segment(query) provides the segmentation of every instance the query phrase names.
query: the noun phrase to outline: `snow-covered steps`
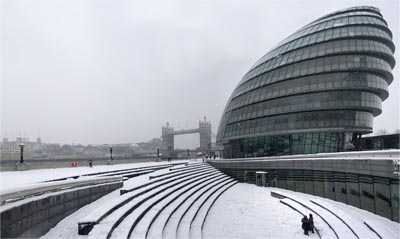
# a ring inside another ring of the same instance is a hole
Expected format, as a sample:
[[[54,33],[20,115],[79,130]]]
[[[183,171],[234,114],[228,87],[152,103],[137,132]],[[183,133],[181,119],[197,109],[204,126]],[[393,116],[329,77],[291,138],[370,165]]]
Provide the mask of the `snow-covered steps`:
[[[132,206],[124,213],[120,217],[116,223],[114,223],[108,234],[108,239],[117,227],[118,229],[118,233],[115,235],[120,235],[122,231],[130,230],[128,234],[131,234],[133,230],[136,225],[148,210],[150,204],[150,208],[162,200],[167,196],[172,193],[177,193],[177,191],[199,180],[215,176],[220,173],[218,172],[211,173],[207,172],[188,177],[184,179],[177,182],[173,182],[167,186],[163,185],[162,187],[158,188],[158,191],[154,193],[150,192],[150,195],[146,194],[146,197],[141,199]],[[123,224],[120,226],[121,222]]]
[[[187,183],[184,185],[174,190],[173,194],[168,194],[160,198],[156,201],[148,206],[141,214],[142,217],[137,218],[133,223],[128,235],[128,238],[146,238],[148,234],[148,231],[151,226],[151,222],[155,220],[159,216],[159,212],[161,212],[170,204],[187,192],[193,188],[192,184],[197,181],[203,182],[210,181],[210,177],[206,177],[201,180],[196,180],[191,183]],[[218,184],[230,179],[227,176],[223,175],[219,177]]]
[[[282,197],[281,202],[301,212],[306,215],[309,215],[306,213],[311,213],[318,217],[327,224],[334,233],[337,238],[382,238],[375,228],[377,229],[382,228],[382,225],[371,226],[365,221],[354,220],[354,215],[351,215],[351,213],[341,210],[328,204],[316,199],[308,200],[302,198],[275,192],[271,192],[274,196],[279,195]],[[392,236],[396,235],[396,231],[391,234],[388,234]]]
[[[78,175],[60,178],[44,181],[45,182],[62,181],[70,179],[78,179],[79,177],[98,176],[111,176],[123,174],[129,172],[138,172],[146,170],[159,170],[172,167],[187,164],[185,163],[174,163],[172,164],[163,165],[149,166],[132,168],[115,170],[103,171],[94,173]]]
[[[316,230],[321,239],[321,237],[335,238],[339,239],[338,233],[335,230],[332,226],[325,218],[320,215],[318,215],[313,211],[306,207],[305,207],[297,202],[292,200],[289,198],[283,198],[285,199],[280,199],[280,202],[288,206],[303,215],[308,217],[309,213],[314,215],[314,226]]]
[[[145,197],[149,193],[156,193],[178,184],[189,178],[185,177],[183,178],[173,179],[153,185],[154,184],[149,184],[145,187],[141,187],[135,190],[135,194],[127,194],[118,199],[113,202],[110,202],[105,205],[102,208],[91,213],[84,218],[79,221],[78,224],[79,231],[86,233],[90,232],[91,228],[95,225],[99,223],[104,219],[108,217],[115,212],[118,214],[117,210],[122,211],[127,210],[123,209],[119,209],[129,203],[133,200],[137,198]],[[202,174],[210,174],[213,172],[208,171],[206,172]],[[201,175],[201,173],[194,175]],[[218,172],[215,169],[214,172]]]
[[[176,234],[174,238],[189,238],[190,236],[190,230],[191,226],[199,211],[209,198],[219,190],[230,183],[234,182],[234,180],[228,180],[221,184],[215,185],[193,199],[192,201],[186,208],[181,215],[176,225]]]
[[[203,166],[202,168],[190,170],[183,172],[179,172],[172,174],[162,174],[162,178],[156,180],[152,180],[151,182],[129,189],[126,189],[120,190],[121,195],[126,194],[124,193],[132,192],[138,189],[149,186],[149,185],[158,183],[163,181],[170,180],[175,180],[183,178],[191,174],[201,172],[206,172],[212,170],[212,171],[216,171],[216,169],[210,166]],[[153,179],[154,177],[155,176],[150,176],[149,179]]]
[[[201,182],[197,183],[180,194],[178,195],[172,195],[171,199],[163,207],[151,220],[147,227],[146,238],[161,238],[166,225],[171,217],[174,213],[182,204],[188,200],[196,193],[217,184],[231,178],[229,178],[224,175],[218,175],[217,177],[209,178]]]
[[[156,238],[161,238],[163,229],[171,213],[173,213],[180,204],[185,201],[189,199],[191,195],[192,195],[203,188],[227,179],[226,175],[219,175],[215,177],[210,177],[205,180],[200,181],[184,190],[180,193],[176,195],[171,195],[171,198],[166,200],[168,201],[151,219],[147,226],[146,235],[145,237]],[[164,213],[161,215],[162,212],[166,212]]]
[[[189,232],[190,238],[197,238],[201,239],[203,234],[203,228],[207,218],[207,216],[213,205],[218,198],[227,190],[233,186],[238,183],[238,182],[231,180],[216,188],[209,196],[208,196],[197,211],[190,224],[190,230]]]
[[[138,211],[137,209],[147,201],[152,198],[162,194],[174,187],[177,187],[188,180],[194,180],[193,182],[200,179],[201,177],[206,178],[224,174],[214,168],[204,164],[203,168],[186,172],[181,172],[177,174],[166,176],[160,179],[154,180],[131,189],[127,190],[130,193],[125,193],[117,200],[108,203],[98,210],[88,215],[79,221],[78,224],[82,231],[89,232],[95,225],[102,228],[93,233],[98,235],[103,233],[111,235],[114,229],[118,227],[121,222],[134,211]]]
[[[353,230],[355,235],[359,238],[382,238],[376,234],[373,230],[373,227],[369,228],[367,224],[369,223],[362,223],[358,220],[354,220],[353,215],[351,215],[347,212],[342,210],[339,208],[335,208],[328,204],[316,199],[312,199],[314,200],[310,200],[310,202],[328,211],[337,217],[344,222],[347,226]],[[377,227],[382,228],[381,224],[378,226],[374,226]]]
[[[175,168],[169,172],[151,176],[148,181],[144,181],[138,186],[125,190],[120,197],[108,202],[98,209],[81,219],[78,224],[81,228],[86,226],[87,238],[162,238],[166,235],[172,235],[177,236],[178,229],[186,230],[187,234],[186,238],[190,236],[192,227],[194,237],[201,237],[202,229],[207,217],[209,211],[216,200],[228,189],[237,183],[236,181],[222,173],[218,170],[204,163],[197,163],[199,164],[190,165],[183,167]]]
[[[175,175],[180,173],[189,171],[200,170],[206,168],[211,168],[213,167],[207,164],[200,164],[202,165],[197,165],[192,167],[188,166],[189,167],[184,167],[176,168],[176,170],[174,170],[175,168],[168,169],[170,170],[170,172],[158,175],[152,176],[150,176],[150,180],[151,179],[162,177],[168,175]]]
[[[126,172],[117,174],[125,178],[130,178],[128,179],[132,178],[146,174],[152,173],[156,171],[157,170],[140,170],[142,171]],[[102,177],[104,176],[99,176]]]

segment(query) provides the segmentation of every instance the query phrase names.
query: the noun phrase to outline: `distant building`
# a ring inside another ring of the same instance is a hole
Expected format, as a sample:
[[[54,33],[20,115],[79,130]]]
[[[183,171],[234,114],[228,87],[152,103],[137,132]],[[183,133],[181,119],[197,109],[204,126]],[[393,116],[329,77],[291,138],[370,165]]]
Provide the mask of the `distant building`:
[[[250,71],[246,73],[232,94],[224,110],[218,129],[217,142],[224,147],[224,158],[234,158],[301,154],[308,154],[354,150],[361,136],[373,132],[373,118],[381,114],[382,110],[381,104],[388,96],[388,86],[393,80],[392,69],[395,65],[394,52],[395,48],[392,38],[392,33],[379,10],[374,7],[354,7],[332,13],[313,21],[282,41],[273,49],[254,64]]]
[[[23,138],[19,136],[14,140],[16,141],[10,141],[9,138],[5,137],[3,139],[1,143],[0,142],[1,155],[1,159],[19,159],[20,157],[20,144],[24,144],[24,156],[26,157],[30,157],[34,155],[41,154],[43,149],[43,145],[40,137],[37,137],[35,141],[30,141],[29,138]]]

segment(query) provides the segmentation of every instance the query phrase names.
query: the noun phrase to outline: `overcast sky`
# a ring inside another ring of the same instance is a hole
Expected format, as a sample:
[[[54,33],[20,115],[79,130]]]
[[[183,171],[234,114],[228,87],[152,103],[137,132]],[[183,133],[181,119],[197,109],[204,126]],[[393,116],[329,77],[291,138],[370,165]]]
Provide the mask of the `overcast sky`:
[[[356,5],[371,5],[380,8],[393,33],[395,45],[399,48],[399,0],[366,1],[334,0],[329,1],[255,0],[152,1],[108,0],[1,0],[1,136],[15,137],[19,134],[24,137],[36,138],[39,134],[45,142],[95,144],[137,142],[145,141],[161,136],[161,126],[168,121],[177,129],[197,127],[199,120],[206,116],[212,123],[213,132],[216,132],[223,108],[237,83],[254,63],[280,41],[304,25],[327,13]],[[383,113],[374,120],[374,130],[385,128],[391,132],[399,128],[399,106],[400,92],[398,63],[394,71],[394,81],[389,88],[390,96],[383,104]],[[178,146],[198,145],[198,136],[178,136]],[[395,58],[399,61],[399,49]]]

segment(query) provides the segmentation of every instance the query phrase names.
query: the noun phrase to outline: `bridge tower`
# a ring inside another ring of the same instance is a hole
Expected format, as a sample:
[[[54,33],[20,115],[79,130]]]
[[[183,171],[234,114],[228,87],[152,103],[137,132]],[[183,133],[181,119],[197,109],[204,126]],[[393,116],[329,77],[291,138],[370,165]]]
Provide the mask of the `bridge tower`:
[[[204,117],[204,121],[199,120],[199,127],[200,145],[200,151],[205,155],[209,155],[209,153],[211,146],[211,122],[209,121],[207,121],[206,117]]]
[[[163,125],[162,128],[162,146],[161,151],[163,159],[164,158],[172,157],[174,155],[172,155],[174,148],[174,128],[167,122],[165,128]]]

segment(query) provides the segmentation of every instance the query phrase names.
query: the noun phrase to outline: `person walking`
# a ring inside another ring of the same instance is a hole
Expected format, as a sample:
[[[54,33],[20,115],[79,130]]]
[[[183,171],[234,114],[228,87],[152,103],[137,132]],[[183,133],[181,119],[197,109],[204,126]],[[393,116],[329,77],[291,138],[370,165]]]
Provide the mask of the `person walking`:
[[[92,167],[93,165],[91,158],[89,161],[89,166]]]
[[[304,234],[306,235],[310,235],[308,233],[310,226],[309,228],[310,222],[307,217],[308,216],[304,216],[302,220],[301,219],[302,225],[302,229],[304,230]]]
[[[309,214],[309,231],[310,229],[311,233],[314,233],[314,226],[313,215],[311,214]]]

